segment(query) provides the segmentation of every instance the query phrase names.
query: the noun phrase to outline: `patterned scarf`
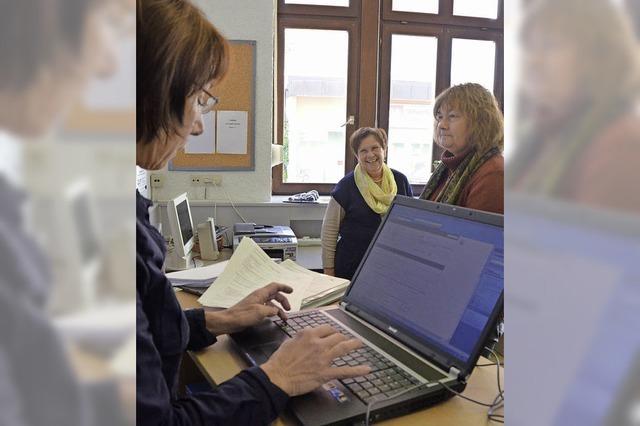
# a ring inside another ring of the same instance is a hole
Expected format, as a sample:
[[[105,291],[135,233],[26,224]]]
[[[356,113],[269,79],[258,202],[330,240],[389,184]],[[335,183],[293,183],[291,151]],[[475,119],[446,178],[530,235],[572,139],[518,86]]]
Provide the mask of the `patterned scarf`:
[[[376,213],[381,214],[385,214],[388,210],[397,192],[397,187],[393,173],[389,167],[383,163],[382,180],[381,185],[376,184],[366,171],[363,171],[359,164],[356,165],[354,172],[355,183],[366,203]]]
[[[500,153],[499,148],[495,147],[483,153],[473,150],[468,154],[450,175],[445,184],[443,189],[433,201],[456,205],[461,194],[462,190],[479,167],[492,157]],[[447,168],[445,164],[441,162],[436,168],[420,196],[420,199],[428,200],[444,178]]]

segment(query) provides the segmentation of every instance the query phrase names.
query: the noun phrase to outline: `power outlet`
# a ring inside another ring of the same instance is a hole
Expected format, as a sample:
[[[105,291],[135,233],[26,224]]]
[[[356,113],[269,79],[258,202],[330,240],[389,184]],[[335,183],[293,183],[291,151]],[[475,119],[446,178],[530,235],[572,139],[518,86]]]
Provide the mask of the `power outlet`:
[[[191,175],[191,184],[195,186],[206,185],[214,185],[218,186],[221,185],[222,179],[222,175]]]
[[[159,188],[163,187],[164,183],[164,176],[160,174],[152,174],[150,177],[151,187],[154,188]]]

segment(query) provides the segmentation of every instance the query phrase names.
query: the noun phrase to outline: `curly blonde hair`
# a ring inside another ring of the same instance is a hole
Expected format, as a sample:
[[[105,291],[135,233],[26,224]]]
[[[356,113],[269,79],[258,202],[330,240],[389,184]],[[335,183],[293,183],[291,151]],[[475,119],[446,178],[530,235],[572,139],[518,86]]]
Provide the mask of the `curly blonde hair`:
[[[469,142],[481,152],[485,152],[490,149],[496,147],[502,151],[504,144],[504,118],[497,101],[493,94],[479,84],[473,83],[466,83],[450,87],[445,90],[436,98],[433,110],[434,119],[443,105],[457,110],[466,118],[469,129]],[[434,143],[437,137],[437,119],[434,123]]]

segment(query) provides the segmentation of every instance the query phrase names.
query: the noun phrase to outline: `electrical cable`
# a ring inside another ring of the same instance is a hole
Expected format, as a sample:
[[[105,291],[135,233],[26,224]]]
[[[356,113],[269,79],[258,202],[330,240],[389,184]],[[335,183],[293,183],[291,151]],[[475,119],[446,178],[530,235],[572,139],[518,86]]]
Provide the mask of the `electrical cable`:
[[[485,347],[494,357],[496,360],[496,365],[497,367],[496,371],[497,383],[499,394],[500,395],[502,396],[502,400],[504,400],[503,391],[501,388],[500,375],[500,360],[496,352],[492,349]]]
[[[446,389],[456,395],[464,399],[482,406],[488,407],[489,409],[487,414],[490,420],[495,421],[500,423],[504,423],[504,415],[493,414],[495,410],[504,406],[504,392],[502,389],[500,379],[500,368],[501,364],[498,356],[495,351],[487,347],[484,347],[496,358],[496,362],[489,365],[496,365],[496,372],[498,393],[491,404],[484,403],[467,397],[452,389],[447,385],[441,381],[437,382],[440,384]]]
[[[497,367],[496,372],[498,392],[492,403],[484,403],[465,396],[451,388],[448,385],[441,381],[437,382],[450,392],[459,397],[479,405],[489,408],[487,415],[490,420],[499,423],[504,423],[504,415],[493,413],[498,409],[504,407],[504,392],[502,389],[500,378],[500,367],[503,366],[496,352],[488,347],[484,347],[493,355],[497,362],[483,365],[481,366],[489,366],[494,365]],[[368,403],[365,418],[365,426],[370,426],[370,421],[371,409],[376,403],[386,401],[400,396],[429,384],[429,382],[427,382],[407,388],[385,398],[377,398],[375,397]]]
[[[237,209],[228,193],[224,187],[221,187],[233,209],[243,222],[243,223],[247,223],[247,222]]]
[[[448,385],[441,381],[439,381],[437,382],[450,392],[461,398],[477,404],[483,406],[491,408],[495,405],[492,403],[484,403],[465,396],[453,389],[448,386]]]

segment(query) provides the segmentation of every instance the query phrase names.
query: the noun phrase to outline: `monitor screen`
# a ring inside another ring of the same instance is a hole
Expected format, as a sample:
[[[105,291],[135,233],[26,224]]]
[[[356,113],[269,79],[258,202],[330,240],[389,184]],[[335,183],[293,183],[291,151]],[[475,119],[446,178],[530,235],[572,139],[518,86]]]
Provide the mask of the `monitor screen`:
[[[179,225],[183,243],[186,245],[193,236],[193,229],[189,212],[188,202],[186,199],[176,205],[176,210],[177,212]]]
[[[395,204],[356,276],[346,300],[378,319],[393,333],[399,336],[408,336],[420,345],[432,347],[464,363],[468,362],[503,292],[504,246],[502,227],[409,206]]]

